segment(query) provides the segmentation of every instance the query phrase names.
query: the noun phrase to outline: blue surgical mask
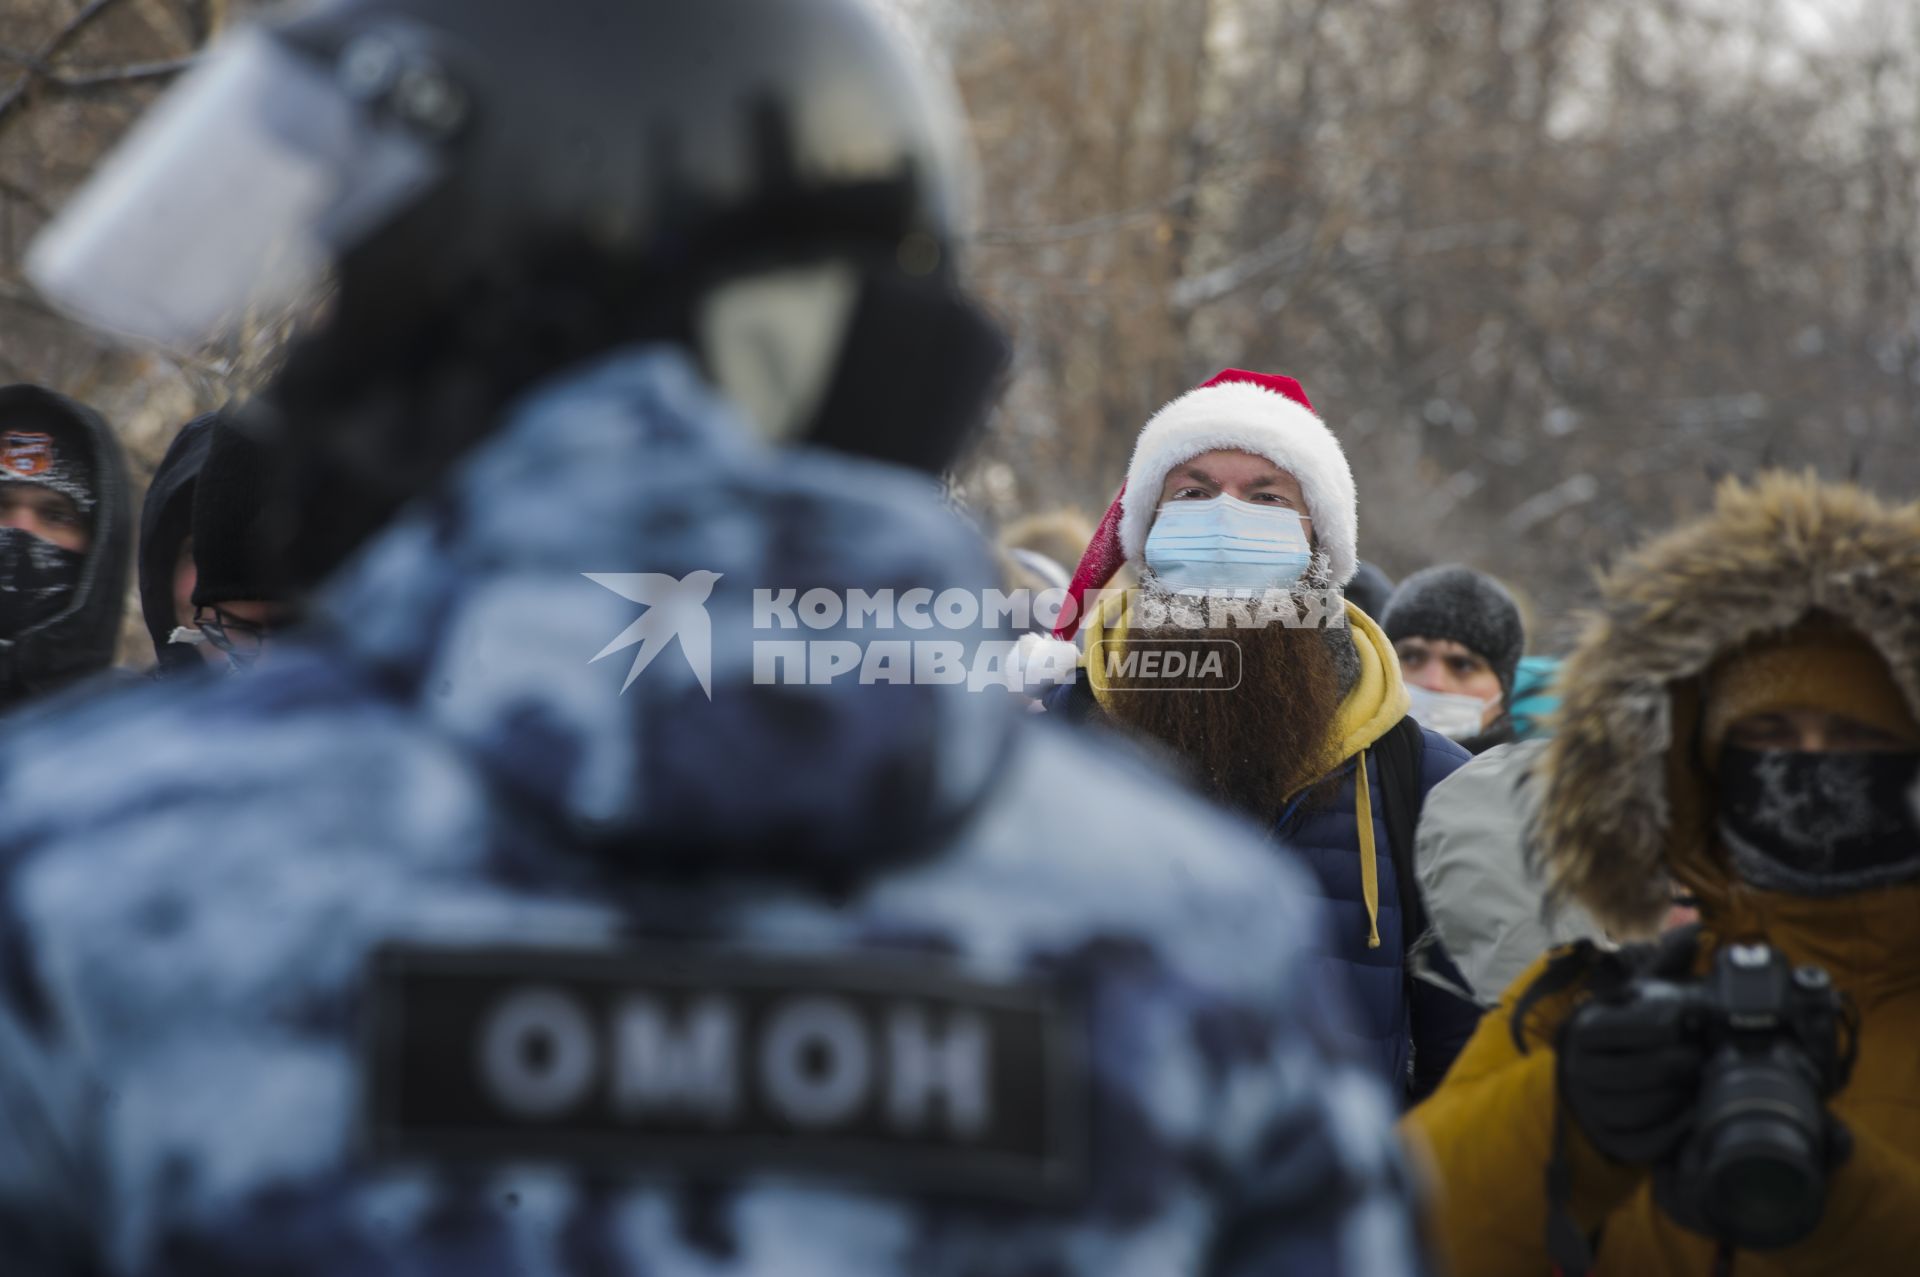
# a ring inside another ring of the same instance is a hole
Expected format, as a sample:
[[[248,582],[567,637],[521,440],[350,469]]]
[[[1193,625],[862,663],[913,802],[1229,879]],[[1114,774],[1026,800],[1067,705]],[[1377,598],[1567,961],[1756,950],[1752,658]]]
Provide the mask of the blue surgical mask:
[[[1293,586],[1312,563],[1312,551],[1299,512],[1282,507],[1252,504],[1223,493],[1209,500],[1170,501],[1159,508],[1145,545],[1144,559],[1162,585],[1173,591],[1259,591]]]

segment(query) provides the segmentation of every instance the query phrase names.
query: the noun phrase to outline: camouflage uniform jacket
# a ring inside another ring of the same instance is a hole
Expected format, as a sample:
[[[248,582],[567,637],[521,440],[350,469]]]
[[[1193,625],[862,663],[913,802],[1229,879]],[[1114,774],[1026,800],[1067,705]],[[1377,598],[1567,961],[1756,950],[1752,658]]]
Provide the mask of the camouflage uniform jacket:
[[[1122,761],[1028,720],[1005,692],[952,686],[754,681],[754,589],[980,587],[991,579],[975,538],[926,481],[838,456],[760,448],[673,352],[632,351],[535,392],[440,490],[405,513],[333,581],[311,631],[253,674],[72,696],[15,727],[0,746],[0,1254],[7,1274],[861,1275],[1319,1273],[1391,1277],[1418,1269],[1388,1097],[1334,1045],[1301,985],[1309,918],[1299,875],[1246,831]],[[676,634],[624,688],[631,648],[590,660],[649,610],[582,574],[635,573]],[[751,1038],[766,1065],[755,1097],[713,1088]],[[625,987],[603,1088],[593,999]],[[871,639],[845,622],[785,639]],[[1028,1054],[983,1048],[985,1030],[1020,1036]],[[399,1034],[399,1046],[367,1046],[370,1022]],[[999,1139],[998,1162],[967,1143]]]

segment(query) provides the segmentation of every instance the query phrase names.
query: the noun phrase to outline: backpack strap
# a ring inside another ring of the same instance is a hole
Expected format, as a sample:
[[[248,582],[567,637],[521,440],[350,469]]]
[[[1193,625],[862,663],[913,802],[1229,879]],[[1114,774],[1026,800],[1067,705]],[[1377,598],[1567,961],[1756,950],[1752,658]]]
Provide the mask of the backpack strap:
[[[1425,744],[1421,728],[1411,716],[1404,717],[1371,747],[1379,766],[1383,806],[1391,858],[1399,889],[1402,914],[1403,944],[1409,955],[1426,934],[1430,923],[1415,868],[1415,837],[1425,795],[1420,784]]]

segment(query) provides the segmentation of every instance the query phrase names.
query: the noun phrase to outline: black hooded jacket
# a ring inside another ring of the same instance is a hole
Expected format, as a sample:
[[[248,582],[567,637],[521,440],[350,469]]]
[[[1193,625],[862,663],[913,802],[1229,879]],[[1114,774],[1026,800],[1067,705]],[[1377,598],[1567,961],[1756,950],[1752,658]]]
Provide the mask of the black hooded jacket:
[[[196,607],[220,605],[243,599],[287,604],[294,595],[272,549],[271,498],[275,495],[276,467],[270,451],[250,431],[223,420],[211,430],[192,500],[191,530],[197,575],[192,600]]]
[[[173,591],[174,572],[181,544],[191,532],[196,483],[208,455],[218,414],[209,413],[189,421],[174,438],[150,481],[141,512],[137,568],[141,609],[161,674],[202,668],[202,661],[190,646],[167,642],[177,623]]]
[[[0,636],[0,711],[108,668],[113,661],[123,613],[131,534],[131,508],[125,457],[109,426],[96,412],[56,392],[29,383],[0,387],[0,428],[21,417],[57,418],[86,440],[91,454],[95,503],[91,541],[70,606],[53,617],[8,638]]]

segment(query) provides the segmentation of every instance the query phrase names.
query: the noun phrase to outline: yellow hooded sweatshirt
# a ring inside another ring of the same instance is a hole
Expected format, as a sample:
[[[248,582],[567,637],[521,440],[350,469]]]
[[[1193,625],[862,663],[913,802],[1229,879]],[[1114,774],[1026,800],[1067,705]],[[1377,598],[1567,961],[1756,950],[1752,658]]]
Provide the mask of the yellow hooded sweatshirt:
[[[1378,947],[1378,871],[1370,792],[1364,753],[1407,715],[1410,704],[1395,650],[1375,622],[1349,601],[1344,611],[1360,664],[1359,678],[1343,699],[1332,721],[1322,756],[1313,770],[1313,778],[1287,797],[1306,790],[1350,759],[1356,759],[1356,808],[1363,889],[1369,925],[1369,947]],[[1105,596],[1085,622],[1086,656],[1081,659],[1092,693],[1103,710],[1110,709],[1105,653],[1121,651],[1130,626],[1133,591]]]

